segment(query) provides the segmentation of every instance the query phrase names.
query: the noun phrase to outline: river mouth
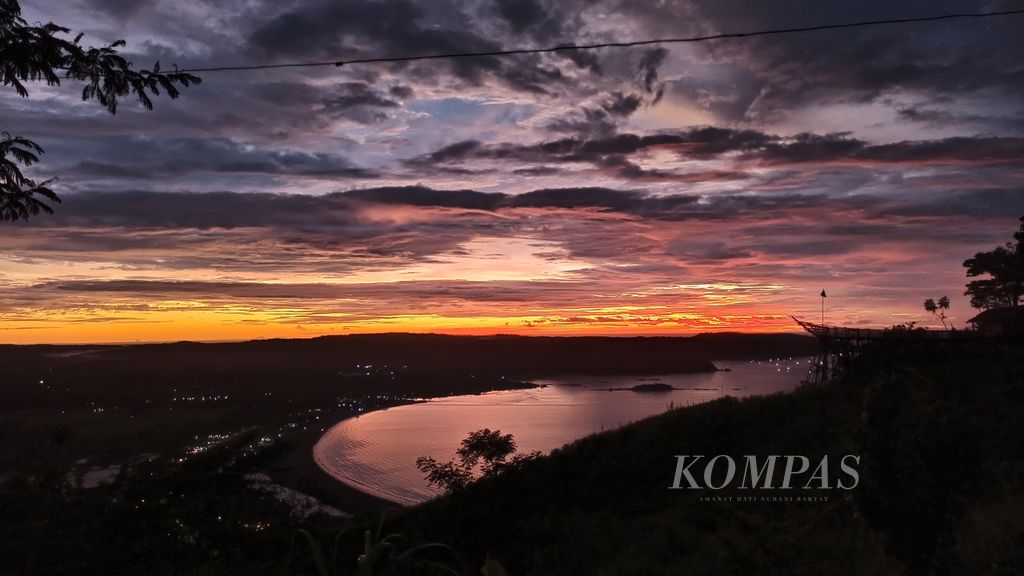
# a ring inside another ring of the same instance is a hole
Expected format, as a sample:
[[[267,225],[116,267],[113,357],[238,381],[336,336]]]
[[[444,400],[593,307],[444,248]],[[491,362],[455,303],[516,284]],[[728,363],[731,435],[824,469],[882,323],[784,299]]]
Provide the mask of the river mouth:
[[[700,403],[726,396],[743,397],[793,390],[805,376],[811,357],[755,362],[715,362],[721,371],[712,373],[600,377],[586,376],[555,377],[532,380],[543,387],[444,398],[384,409],[344,420],[327,431],[312,449],[317,464],[329,475],[357,489],[398,504],[414,505],[435,497],[441,493],[428,485],[415,465],[416,457],[430,456],[442,461],[450,459],[467,433],[484,428],[514,434],[520,452],[548,452],[587,435],[608,430],[675,408]],[[630,388],[641,385],[641,390],[652,390],[655,383],[667,385],[655,391],[635,391]]]

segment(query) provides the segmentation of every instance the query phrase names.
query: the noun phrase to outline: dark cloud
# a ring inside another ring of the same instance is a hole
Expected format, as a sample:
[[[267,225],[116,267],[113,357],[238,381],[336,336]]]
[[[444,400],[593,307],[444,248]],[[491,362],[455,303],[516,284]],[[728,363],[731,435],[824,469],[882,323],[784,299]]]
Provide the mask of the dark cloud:
[[[115,192],[90,192],[68,195],[60,212],[39,224],[48,227],[105,227],[187,229],[271,227],[310,231],[330,231],[340,234],[362,225],[359,214],[360,206],[366,203],[401,206],[447,208],[493,211],[509,208],[566,208],[591,207],[622,211],[639,210],[649,202],[668,207],[674,200],[649,198],[641,192],[596,187],[541,189],[517,195],[466,190],[439,190],[421,186],[358,189],[317,196],[290,194],[214,192],[202,193],[135,191]]]
[[[534,167],[521,168],[517,168],[512,171],[514,174],[526,176],[551,176],[559,174],[563,171],[558,168],[550,166],[532,166]]]
[[[642,195],[636,192],[594,187],[581,188],[540,189],[514,196],[509,199],[511,207],[538,207],[575,208],[592,207],[623,211],[636,207],[642,200]]]
[[[960,216],[976,219],[997,219],[1011,215],[1024,214],[1024,186],[1019,185],[1015,188],[985,189],[965,191],[957,190],[939,190],[926,195],[917,195],[912,192],[905,192],[897,195],[897,201],[880,208],[877,213],[881,216],[893,216],[909,218],[946,218]],[[977,234],[978,230],[964,229],[957,232]]]
[[[1014,163],[1024,162],[1024,138],[1008,137],[952,137],[938,140],[901,142],[889,144],[866,146],[858,157],[868,161],[887,162],[923,162],[976,163],[980,164],[1009,162]]]
[[[410,86],[396,85],[389,88],[389,92],[393,97],[401,99],[408,99],[414,96],[414,89]]]
[[[612,173],[620,178],[634,182],[645,182],[649,183],[664,182],[684,183],[725,182],[735,180],[744,180],[750,177],[748,173],[740,171],[708,170],[691,172],[679,171],[668,169],[653,169],[643,168],[622,158],[614,157],[605,160],[604,164],[612,169]]]
[[[700,127],[688,130],[641,136],[627,133],[591,138],[567,138],[532,144],[505,144],[483,145],[475,141],[459,143],[417,158],[415,162],[423,164],[431,164],[482,159],[495,159],[534,162],[601,162],[608,156],[637,154],[650,149],[661,148],[675,151],[684,156],[699,159],[709,159],[723,154],[754,151],[765,148],[769,143],[780,142],[778,137],[750,130],[735,130],[711,127]]]
[[[1024,213],[1024,195],[1017,190],[949,191],[922,197],[911,193],[833,197],[826,194],[755,194],[745,193],[702,195],[693,193],[655,194],[645,191],[590,187],[544,188],[518,194],[487,193],[474,190],[441,190],[418,186],[359,189],[322,195],[221,192],[195,193],[138,191],[80,193],[67,196],[62,211],[34,225],[44,228],[70,228],[111,227],[149,229],[277,228],[297,231],[333,233],[342,236],[376,230],[375,226],[368,226],[360,211],[368,204],[481,211],[499,211],[524,208],[574,209],[595,208],[661,220],[706,219],[736,219],[752,214],[772,214],[829,207],[839,210],[867,211],[883,216],[946,216],[960,214],[986,219],[1007,211]],[[467,225],[450,213],[437,215],[438,225],[456,229]],[[845,224],[837,224],[834,230],[838,235]]]
[[[386,120],[390,117],[383,109],[392,109],[401,106],[397,99],[404,99],[412,96],[412,89],[407,86],[392,86],[386,93],[382,93],[369,83],[360,81],[353,81],[326,85],[318,85],[299,82],[274,82],[257,86],[254,93],[256,98],[281,108],[300,109],[307,113],[334,119],[346,119],[363,124],[370,124]]]
[[[603,109],[588,107],[584,107],[566,117],[556,119],[543,126],[547,131],[575,134],[585,138],[606,137],[616,132],[618,124],[613,116]]]
[[[367,199],[375,196],[371,190],[318,196],[257,193],[105,192],[69,194],[55,217],[38,224],[10,226],[5,239],[8,249],[28,257],[62,254],[74,260],[115,259],[122,270],[152,270],[212,269],[245,273],[259,270],[274,273],[300,272],[334,274],[429,261],[441,254],[449,253],[479,234],[503,236],[511,232],[506,224],[493,218],[473,219],[454,214],[435,214],[406,221],[366,210],[371,204],[398,204],[400,189],[377,190],[381,203]],[[434,200],[418,203],[426,209],[472,204],[465,195],[454,194],[454,199],[445,201],[442,192],[434,191]],[[403,202],[412,208],[413,198]]]
[[[96,9],[102,12],[113,15],[116,19],[127,20],[140,13],[153,8],[160,0],[89,0],[89,3]]]
[[[415,160],[426,164],[434,164],[447,162],[451,160],[459,160],[471,155],[481,148],[481,142],[474,140],[464,140],[466,141],[457,142],[421,157]]]
[[[272,228],[298,232],[331,234],[341,238],[381,232],[380,226],[367,224],[360,212],[365,204],[488,211],[524,208],[546,208],[559,209],[592,208],[666,219],[712,217],[735,217],[738,213],[817,206],[829,200],[823,196],[786,195],[770,196],[718,196],[707,198],[694,194],[653,195],[646,192],[595,187],[539,189],[520,194],[485,193],[473,190],[440,190],[419,186],[360,189],[321,195],[221,192],[196,193],[136,191],[114,192],[86,192],[68,195],[60,211],[52,217],[33,225],[45,228],[66,228],[80,230],[90,228],[155,229],[201,229]],[[439,226],[457,230],[467,225],[451,215],[437,215]]]
[[[495,193],[486,193],[470,190],[436,190],[421,186],[408,186],[406,187],[385,187],[360,190],[355,190],[332,196],[366,201],[384,204],[391,204],[419,206],[452,207],[479,210],[496,210],[507,197],[503,194]]]
[[[592,74],[599,76],[603,73],[603,69],[600,63],[600,59],[593,51],[585,50],[569,50],[567,51],[561,51],[557,53],[561,56],[570,60],[579,68],[588,70]],[[564,45],[575,45],[573,42],[569,42]]]
[[[615,133],[623,119],[627,118],[639,109],[645,102],[644,96],[637,94],[625,94],[614,90],[599,106],[584,106],[570,114],[552,121],[545,125],[546,129],[553,132],[569,133],[588,138],[607,137]]]
[[[409,0],[382,2],[367,0],[353,0],[346,2],[319,2],[290,9],[264,22],[253,30],[248,39],[251,49],[272,58],[302,57],[309,58],[347,58],[422,55],[458,52],[485,52],[498,50],[503,47],[480,26],[480,21],[463,6],[453,2],[436,2],[427,8]],[[532,56],[502,59],[484,56],[429,63],[432,68],[444,66],[460,80],[471,85],[480,85],[488,78],[498,78],[515,89],[538,94],[548,93],[549,84],[561,82],[562,74],[558,67],[546,63],[546,59]],[[562,33],[565,29],[553,18],[547,18],[547,10],[536,2],[522,3],[497,5],[498,11],[517,33],[527,28],[536,36]]]
[[[539,25],[547,17],[547,12],[543,6],[536,0],[495,0],[499,13],[502,17],[512,28],[515,32],[520,33],[528,28]]]
[[[610,114],[623,117],[631,115],[639,108],[642,103],[642,97],[636,94],[631,94],[625,95],[620,92],[613,92],[608,100],[603,105],[603,109]]]
[[[647,93],[658,93],[656,100],[660,97],[661,87],[657,85],[658,75],[658,71],[668,55],[668,50],[660,47],[644,51],[637,69],[638,80]]]
[[[52,217],[33,224],[46,227],[117,227],[132,228],[191,229],[263,227],[304,228],[316,223],[337,225],[355,222],[351,204],[341,195],[310,196],[263,193],[212,192],[200,193],[137,191],[117,192],[89,192],[66,195],[61,209]]]
[[[762,149],[751,153],[747,156],[771,163],[812,163],[848,161],[856,163],[879,164],[922,163],[975,164],[1024,163],[1024,138],[1008,137],[954,137],[928,141],[907,141],[885,144],[873,145],[845,134],[816,135],[812,134],[799,134],[793,137],[768,144]]]
[[[610,91],[603,100],[596,105],[583,106],[565,116],[548,123],[545,127],[548,131],[570,133],[585,137],[606,137],[617,132],[619,125],[643,106],[655,106],[661,99],[664,92],[664,86],[658,82],[658,71],[669,53],[663,47],[642,51],[634,74],[641,93],[626,93],[616,90]]]
[[[379,94],[365,83],[357,82],[349,82],[337,85],[337,92],[326,97],[323,101],[323,108],[325,112],[361,123],[368,124],[382,121],[388,118],[387,114],[374,108],[394,108],[400,106],[397,102]]]
[[[815,134],[802,133],[785,140],[777,139],[767,142],[763,148],[748,153],[748,157],[760,159],[770,163],[781,162],[812,162],[832,161],[844,158],[850,158],[862,152],[866,145],[862,140],[850,138],[848,133],[819,135]]]
[[[487,302],[520,302],[530,300],[538,287],[547,287],[556,293],[568,287],[566,282],[533,282],[413,281],[386,283],[339,284],[230,282],[156,280],[115,280],[111,281],[65,281],[35,285],[35,290],[92,293],[126,293],[175,297],[198,295],[229,299],[329,299],[380,298],[400,300],[436,298],[440,296],[451,299]]]
[[[963,20],[863,28],[747,39],[739,42],[710,42],[702,45],[724,69],[743,76],[740,100],[729,119],[761,120],[817,103],[869,102],[890,93],[907,92],[948,97],[992,89],[1012,98],[1024,95],[1024,72],[1015,63],[1015,54],[1024,49],[1024,38],[1015,32],[1019,24],[1015,17],[979,21]],[[739,0],[687,1],[688,9],[640,11],[637,15],[649,29],[679,35],[682,29],[695,33],[732,32],[845,22],[947,13],[978,13],[980,4],[966,0],[945,0],[896,4],[875,0],[837,5],[806,0],[788,0],[766,3]],[[715,89],[724,94],[729,85]]]
[[[482,144],[476,141],[460,142],[411,160],[409,164],[422,168],[452,165],[482,160],[490,160],[547,165],[554,163],[589,163],[600,168],[614,170],[619,176],[629,179],[675,179],[682,181],[701,174],[640,168],[629,159],[657,149],[671,151],[683,160],[707,160],[725,157],[738,161],[763,163],[767,165],[847,163],[851,165],[901,164],[906,163],[935,164],[1014,164],[1024,162],[1024,137],[955,137],[925,141],[908,141],[874,145],[845,133],[821,134],[803,133],[786,137],[750,130],[739,130],[711,127],[698,128],[650,135],[614,134],[605,136],[564,138],[532,144]],[[746,177],[741,170],[702,173],[710,179],[734,179]]]
[[[117,158],[117,163],[92,159],[82,160],[68,169],[69,174],[79,177],[127,178],[137,179],[170,178],[207,173],[234,173],[335,178],[374,178],[377,174],[373,171],[355,165],[344,157],[328,153],[313,153],[284,149],[265,149],[239,143],[229,139],[203,139],[193,138],[167,139],[133,138],[128,140],[117,138],[94,138],[92,147],[82,155],[108,159]]]
[[[682,260],[698,264],[712,264],[739,259],[745,259],[754,256],[754,252],[745,248],[738,248],[720,240],[709,240],[705,241],[690,239],[687,239],[670,244],[667,249],[667,253]]]

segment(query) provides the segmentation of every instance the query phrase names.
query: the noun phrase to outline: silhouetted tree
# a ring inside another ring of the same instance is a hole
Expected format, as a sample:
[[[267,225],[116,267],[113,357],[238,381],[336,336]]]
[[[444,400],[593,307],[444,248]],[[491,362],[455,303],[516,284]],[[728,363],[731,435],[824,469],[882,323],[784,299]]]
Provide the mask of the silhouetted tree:
[[[479,466],[481,471],[480,477],[488,477],[495,476],[520,465],[524,462],[538,457],[540,452],[512,455],[518,449],[512,434],[502,435],[499,429],[494,431],[486,428],[471,433],[461,442],[461,446],[456,453],[458,462],[452,461],[443,464],[431,457],[419,457],[416,462],[418,469],[425,474],[429,485],[440,487],[449,493],[461,490],[477,479],[473,471]]]
[[[971,296],[971,307],[986,309],[1002,307],[1015,307],[1019,305],[1020,299],[1024,292],[1024,217],[1021,217],[1021,226],[1014,236],[1015,242],[1006,244],[987,252],[980,252],[963,263],[969,278],[986,275],[990,277],[969,282],[965,294]]]
[[[942,324],[944,329],[947,329],[946,318],[946,312],[944,312],[950,308],[950,302],[948,296],[942,296],[937,302],[930,298],[924,301],[924,309],[934,315]]]
[[[28,24],[21,16],[21,9],[17,0],[0,0],[0,84],[12,87],[22,97],[30,95],[25,83],[41,81],[49,85],[60,85],[62,78],[85,82],[82,94],[82,100],[95,99],[112,114],[116,112],[119,99],[134,94],[147,110],[153,107],[151,95],[160,95],[162,91],[172,99],[179,95],[178,85],[185,87],[201,82],[199,77],[183,72],[162,73],[158,61],[151,70],[132,70],[132,63],[119,54],[117,48],[125,46],[123,39],[101,48],[81,46],[82,33],[71,40],[64,39],[60,35],[70,33],[70,29],[51,23],[35,26]],[[14,221],[38,214],[54,212],[49,204],[61,201],[50,187],[54,178],[39,182],[25,176],[21,170],[38,162],[43,149],[33,141],[4,132],[0,145],[0,221]]]

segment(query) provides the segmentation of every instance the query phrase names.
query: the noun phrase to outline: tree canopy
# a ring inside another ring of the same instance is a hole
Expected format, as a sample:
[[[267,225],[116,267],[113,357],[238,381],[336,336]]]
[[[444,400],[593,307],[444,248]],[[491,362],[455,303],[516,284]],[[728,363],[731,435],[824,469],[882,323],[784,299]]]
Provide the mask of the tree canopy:
[[[1016,242],[1009,242],[990,251],[977,253],[963,263],[969,278],[982,278],[968,282],[965,294],[971,296],[971,307],[983,309],[1018,306],[1024,291],[1024,217],[1021,217],[1021,226],[1013,237]]]
[[[21,97],[29,97],[28,82],[43,82],[51,86],[61,85],[62,79],[84,82],[82,100],[96,100],[112,114],[116,113],[120,98],[134,95],[146,109],[153,109],[152,97],[164,94],[173,99],[180,95],[179,86],[186,87],[199,83],[201,79],[184,71],[163,72],[158,61],[151,70],[134,70],[131,62],[117,51],[126,44],[122,39],[102,48],[81,45],[82,33],[69,40],[62,36],[72,31],[51,22],[41,25],[29,25],[21,15],[21,8],[17,0],[0,0],[0,85],[12,87]],[[38,163],[44,148],[31,140],[4,132],[0,144],[0,221],[21,220],[40,213],[53,213],[51,204],[61,201],[50,186],[56,178],[38,181],[25,175],[21,169]]]
[[[539,457],[540,453],[535,451],[527,454],[515,454],[517,445],[512,434],[502,435],[500,431],[486,428],[470,433],[461,443],[461,447],[455,452],[459,462],[451,461],[443,464],[431,457],[424,456],[417,459],[416,463],[419,470],[425,474],[425,478],[430,485],[439,487],[450,493],[464,488],[476,480],[475,469],[480,468],[480,477],[493,477],[519,466],[525,462]]]
[[[946,321],[947,316],[946,312],[950,307],[950,299],[946,296],[941,296],[936,303],[936,301],[930,298],[924,301],[923,303],[925,310],[933,314],[942,324],[944,329],[948,328]]]

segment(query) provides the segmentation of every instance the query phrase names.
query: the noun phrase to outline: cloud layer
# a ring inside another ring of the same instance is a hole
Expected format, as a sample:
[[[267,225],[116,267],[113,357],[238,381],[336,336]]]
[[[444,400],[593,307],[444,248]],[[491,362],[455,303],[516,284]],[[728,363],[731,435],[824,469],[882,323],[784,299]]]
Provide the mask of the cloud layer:
[[[48,152],[33,175],[59,175],[64,201],[56,215],[0,229],[5,248],[0,258],[0,320],[10,341],[214,339],[388,330],[544,333],[689,333],[706,330],[792,330],[789,314],[815,316],[821,288],[828,289],[831,319],[865,326],[926,319],[919,302],[946,294],[953,298],[955,323],[972,316],[962,293],[962,260],[1009,238],[1024,207],[1024,80],[1017,59],[1019,18],[860,29],[629,49],[206,75],[202,85],[148,113],[125,105],[115,118],[79,100],[75,87],[36,87],[30,99],[0,92],[2,129],[38,140]],[[27,19],[68,24],[95,44],[125,37],[134,62],[189,66],[331,60],[679,36],[979,10],[975,2],[883,3],[874,0],[840,7],[804,0],[775,3],[677,0],[645,6],[617,1],[492,0],[246,2],[42,0],[25,7]],[[1020,7],[1000,0],[982,9]]]

